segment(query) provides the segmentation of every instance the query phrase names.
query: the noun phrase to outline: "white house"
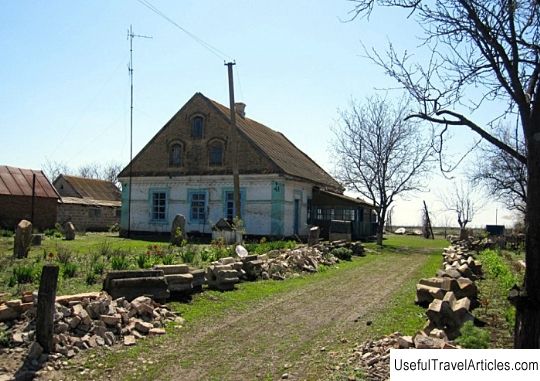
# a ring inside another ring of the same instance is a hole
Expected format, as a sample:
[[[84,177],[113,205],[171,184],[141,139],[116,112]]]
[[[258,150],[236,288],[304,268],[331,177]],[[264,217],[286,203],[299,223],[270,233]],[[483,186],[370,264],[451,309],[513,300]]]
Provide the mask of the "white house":
[[[121,227],[124,232],[129,228],[134,233],[168,233],[175,215],[182,214],[186,217],[186,229],[188,233],[211,233],[211,227],[221,218],[232,220],[234,214],[233,181],[231,161],[230,130],[230,112],[228,108],[206,97],[200,93],[196,93],[149,142],[125,169],[120,173],[119,178],[122,183],[122,200]],[[372,234],[372,211],[373,207],[360,200],[344,196],[342,186],[282,134],[246,117],[244,112],[245,104],[236,104],[238,140],[238,155],[241,195],[241,212],[247,234],[265,236],[281,236],[306,235],[310,224],[315,223],[325,228],[331,219],[349,219],[358,237]],[[129,193],[130,175],[132,185]]]

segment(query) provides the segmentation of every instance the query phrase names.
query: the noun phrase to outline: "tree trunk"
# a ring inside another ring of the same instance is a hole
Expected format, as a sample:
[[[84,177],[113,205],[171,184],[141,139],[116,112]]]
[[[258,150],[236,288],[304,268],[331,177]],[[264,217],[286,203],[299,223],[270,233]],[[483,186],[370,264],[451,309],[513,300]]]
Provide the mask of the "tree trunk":
[[[540,112],[536,111],[529,126],[525,129],[528,152],[528,180],[526,222],[526,264],[524,288],[515,302],[516,308],[516,319],[514,343],[515,348],[540,348],[540,142],[537,137],[540,132]]]
[[[383,239],[384,229],[385,219],[383,218],[379,218],[377,229],[376,242],[378,246],[382,246],[383,244]]]

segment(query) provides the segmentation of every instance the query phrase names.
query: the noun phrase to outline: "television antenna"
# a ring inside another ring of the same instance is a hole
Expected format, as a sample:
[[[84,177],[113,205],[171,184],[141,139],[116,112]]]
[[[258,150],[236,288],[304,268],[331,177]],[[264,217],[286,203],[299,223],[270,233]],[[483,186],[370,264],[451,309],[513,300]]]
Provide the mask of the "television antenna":
[[[130,238],[131,236],[131,209],[132,187],[132,176],[133,146],[133,104],[134,96],[133,87],[134,89],[133,82],[133,38],[142,38],[151,39],[151,36],[139,35],[134,33],[133,29],[131,24],[127,33],[127,37],[130,42],[130,57],[128,69],[130,78],[130,156],[129,171],[128,194],[128,218],[127,237]]]

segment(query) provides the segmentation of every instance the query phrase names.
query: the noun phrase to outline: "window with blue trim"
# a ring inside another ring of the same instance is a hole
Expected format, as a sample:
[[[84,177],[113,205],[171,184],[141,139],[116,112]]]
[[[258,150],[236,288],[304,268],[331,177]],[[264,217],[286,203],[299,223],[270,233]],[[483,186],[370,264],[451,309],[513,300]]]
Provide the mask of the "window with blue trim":
[[[234,190],[224,190],[223,195],[223,199],[224,217],[227,221],[232,222],[236,216],[236,211],[234,203]],[[244,219],[245,203],[246,203],[245,196],[245,189],[240,189],[240,195],[241,213]]]
[[[153,221],[166,221],[167,196],[167,193],[164,191],[154,191],[151,195],[151,213]]]
[[[203,192],[194,192],[190,194],[190,220],[194,222],[204,223],[206,220],[206,208],[207,196],[206,192],[202,191]]]

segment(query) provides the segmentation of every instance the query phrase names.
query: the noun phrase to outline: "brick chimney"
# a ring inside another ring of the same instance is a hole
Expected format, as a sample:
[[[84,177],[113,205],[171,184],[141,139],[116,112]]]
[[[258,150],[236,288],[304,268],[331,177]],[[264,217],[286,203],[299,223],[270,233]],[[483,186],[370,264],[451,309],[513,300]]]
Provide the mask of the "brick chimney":
[[[235,102],[235,112],[241,116],[243,118],[245,118],[245,110],[246,104],[241,102],[237,102],[236,104]]]

